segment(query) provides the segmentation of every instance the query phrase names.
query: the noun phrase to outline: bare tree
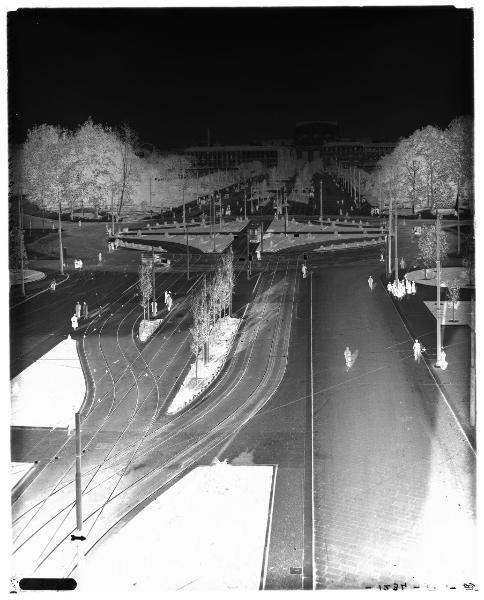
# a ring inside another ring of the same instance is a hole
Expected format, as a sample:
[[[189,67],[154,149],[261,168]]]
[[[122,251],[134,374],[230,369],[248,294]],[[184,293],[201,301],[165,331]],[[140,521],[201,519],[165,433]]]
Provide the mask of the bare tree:
[[[418,252],[417,256],[424,266],[425,275],[425,279],[427,279],[427,270],[435,266],[436,266],[437,242],[437,229],[436,225],[431,225],[422,227],[422,233],[418,241]],[[442,261],[447,257],[449,246],[445,231],[440,230],[440,257]]]
[[[140,304],[143,308],[143,319],[146,320],[146,315],[149,320],[149,303],[152,293],[152,285],[151,266],[146,263],[142,263],[139,268],[138,272],[139,276],[138,285],[140,290],[141,296]]]
[[[448,290],[448,300],[452,303],[453,311],[453,316],[451,322],[455,322],[455,306],[459,303],[460,297],[460,286],[458,280],[454,279],[451,283]]]

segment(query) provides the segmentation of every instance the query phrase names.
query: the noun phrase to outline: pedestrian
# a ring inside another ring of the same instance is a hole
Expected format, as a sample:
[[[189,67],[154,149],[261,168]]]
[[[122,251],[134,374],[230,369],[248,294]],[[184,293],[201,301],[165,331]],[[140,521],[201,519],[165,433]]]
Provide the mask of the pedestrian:
[[[413,345],[414,359],[416,362],[420,363],[422,348],[422,347],[418,339],[415,339],[415,341]]]
[[[405,279],[405,286],[407,295],[410,295],[412,292],[412,288],[411,283],[406,277]]]
[[[348,371],[351,367],[351,352],[348,346],[347,346],[344,352],[344,353],[346,368],[347,373]]]
[[[100,251],[98,254],[98,260],[100,264],[102,261],[102,254]]]
[[[303,264],[302,267],[302,274],[303,278],[306,278],[307,274],[307,269],[306,264]]]
[[[120,239],[116,238],[115,243],[115,248],[117,249],[119,246],[119,240]]]
[[[392,283],[388,282],[387,287],[387,291],[390,293],[392,293],[392,289],[391,284]]]
[[[404,270],[406,265],[406,263],[403,257],[402,257],[400,261],[400,266],[402,270]]]
[[[384,262],[384,255],[381,251],[380,256],[380,261],[381,263]]]
[[[372,291],[373,287],[373,279],[371,275],[370,275],[368,279],[368,282],[370,290]]]
[[[82,306],[83,316],[86,320],[88,317],[88,306],[86,302],[84,301]]]
[[[81,304],[77,300],[75,307],[75,314],[77,318],[80,318],[81,314]]]
[[[152,314],[155,315],[156,315],[158,311],[157,308],[157,303],[154,299],[151,304]]]
[[[83,227],[82,226],[82,221],[80,220],[79,219],[78,224],[79,228]]]
[[[167,292],[168,294],[167,290],[165,290],[164,295],[164,300],[166,306],[167,303]]]
[[[261,259],[261,252],[259,248],[256,251],[257,260],[260,261]]]
[[[73,315],[71,318],[71,322],[73,330],[75,331],[78,327],[78,319],[76,315]]]
[[[446,371],[448,364],[446,360],[446,354],[444,350],[444,347],[442,347],[441,350],[440,364],[439,367]]]
[[[411,284],[411,292],[412,294],[416,294],[416,286],[415,281],[412,281]]]
[[[57,280],[53,279],[50,284],[50,288],[52,292],[55,292],[56,288],[56,281]]]

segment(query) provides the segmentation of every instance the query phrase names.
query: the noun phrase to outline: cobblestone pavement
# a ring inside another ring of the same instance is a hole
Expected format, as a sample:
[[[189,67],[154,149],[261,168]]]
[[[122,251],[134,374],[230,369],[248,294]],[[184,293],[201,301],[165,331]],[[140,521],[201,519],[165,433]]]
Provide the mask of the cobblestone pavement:
[[[361,588],[396,582],[410,586],[431,587],[462,586],[464,582],[475,582],[474,517],[474,482],[475,454],[464,439],[423,363],[414,363],[411,338],[381,284],[371,293],[361,267],[348,267],[343,275],[340,269],[316,270],[313,277],[314,320],[315,516],[315,576],[317,588]],[[359,357],[347,373],[343,353],[347,344]]]

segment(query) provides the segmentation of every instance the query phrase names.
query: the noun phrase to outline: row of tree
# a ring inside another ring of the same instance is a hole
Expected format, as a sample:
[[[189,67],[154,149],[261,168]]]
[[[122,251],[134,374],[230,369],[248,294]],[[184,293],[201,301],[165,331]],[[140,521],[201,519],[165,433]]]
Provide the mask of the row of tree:
[[[222,255],[221,260],[214,274],[210,280],[204,279],[204,284],[195,292],[192,300],[191,309],[193,320],[193,324],[190,331],[192,337],[191,348],[196,360],[196,378],[198,378],[198,360],[202,352],[204,364],[208,363],[210,350],[209,346],[210,336],[217,321],[228,314],[230,317],[232,308],[232,297],[235,280],[233,258],[232,252]]]
[[[462,116],[454,119],[445,130],[430,125],[414,132],[411,136],[400,140],[392,153],[384,156],[380,159],[369,184],[374,189],[374,194],[383,200],[383,204],[387,205],[390,200],[399,204],[411,206],[414,213],[417,208],[426,208],[430,209],[452,207],[456,204],[457,198],[473,207],[474,181],[473,165],[474,157],[474,131],[473,118],[466,116]]]
[[[162,154],[154,149],[149,152],[142,150],[137,134],[126,124],[117,129],[95,123],[89,119],[73,131],[57,126],[45,124],[33,127],[28,133],[27,139],[18,153],[10,158],[11,194],[26,196],[30,202],[41,210],[70,212],[72,217],[75,212],[94,211],[97,215],[100,209],[121,216],[126,209],[157,212],[195,200],[201,196],[213,193],[228,185],[254,177],[264,172],[262,164],[256,161],[242,165],[235,171],[219,171],[201,174],[194,165],[191,157],[177,154]]]

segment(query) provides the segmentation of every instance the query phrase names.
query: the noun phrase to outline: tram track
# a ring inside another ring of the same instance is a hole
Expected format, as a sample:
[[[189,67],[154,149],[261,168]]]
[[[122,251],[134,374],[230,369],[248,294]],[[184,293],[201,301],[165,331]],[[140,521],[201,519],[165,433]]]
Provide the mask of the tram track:
[[[147,439],[149,434],[151,439],[155,436],[159,435],[159,429],[154,431],[149,431],[152,429],[153,419],[145,430],[145,434],[139,438],[136,444],[135,449],[130,458],[127,464],[123,465],[121,472],[121,476],[118,475],[118,479],[114,488],[112,490],[108,502],[112,502],[114,500],[120,496],[118,495],[125,493],[126,489],[121,491],[117,494],[113,495],[120,483],[126,473],[129,466],[133,461],[135,457],[139,458],[142,456],[139,452],[139,450]],[[148,452],[152,452],[155,448],[151,447],[143,452],[145,455]],[[158,471],[167,467],[167,463],[158,467],[157,471]],[[176,461],[178,455],[178,459],[182,457],[181,452],[172,459]],[[191,449],[185,451],[189,453],[192,452],[196,449],[191,445]],[[39,564],[39,566],[49,557],[46,555]],[[277,270],[278,269],[274,269],[272,275],[271,283]],[[258,337],[254,335],[253,348]],[[94,514],[100,510],[99,506],[92,514]],[[167,440],[165,439],[160,443],[166,444]],[[104,503],[102,509],[103,510],[107,503]],[[91,490],[92,491],[92,487],[90,491],[86,490],[87,495]],[[102,481],[97,485],[102,485],[103,483]],[[232,429],[229,433],[229,436],[232,432]],[[90,519],[88,516],[86,520]],[[224,419],[222,422],[227,421]],[[94,526],[95,522],[91,525]],[[230,414],[229,416],[226,418],[230,418]],[[219,424],[221,428],[223,426]],[[64,509],[60,512],[62,512],[66,509]]]

